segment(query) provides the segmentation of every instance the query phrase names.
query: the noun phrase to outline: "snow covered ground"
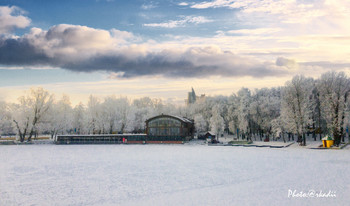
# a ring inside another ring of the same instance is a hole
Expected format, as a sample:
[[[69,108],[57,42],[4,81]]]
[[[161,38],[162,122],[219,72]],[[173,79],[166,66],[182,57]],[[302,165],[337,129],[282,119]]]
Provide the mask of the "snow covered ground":
[[[296,205],[350,205],[350,150],[313,150],[297,147],[291,147],[282,149],[239,147],[212,147],[195,144],[185,145],[32,145],[0,146],[0,205],[8,206],[15,205],[147,205]],[[337,197],[319,198],[288,197],[288,190],[307,193],[311,190],[325,193],[332,192]]]

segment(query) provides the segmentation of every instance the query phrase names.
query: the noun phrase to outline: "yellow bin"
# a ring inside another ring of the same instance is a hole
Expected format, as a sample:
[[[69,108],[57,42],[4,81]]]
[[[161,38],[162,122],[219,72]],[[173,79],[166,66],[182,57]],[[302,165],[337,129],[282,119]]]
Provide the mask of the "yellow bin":
[[[334,144],[334,140],[324,140],[322,141],[323,143],[323,147],[325,147],[329,148]]]

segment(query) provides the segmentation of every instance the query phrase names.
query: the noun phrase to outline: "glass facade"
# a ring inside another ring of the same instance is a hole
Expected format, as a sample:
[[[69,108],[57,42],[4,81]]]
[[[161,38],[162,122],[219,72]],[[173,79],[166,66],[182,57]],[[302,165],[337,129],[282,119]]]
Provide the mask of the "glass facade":
[[[148,131],[150,136],[183,136],[181,132],[182,125],[180,120],[168,117],[158,117],[160,118],[156,118],[148,122]]]

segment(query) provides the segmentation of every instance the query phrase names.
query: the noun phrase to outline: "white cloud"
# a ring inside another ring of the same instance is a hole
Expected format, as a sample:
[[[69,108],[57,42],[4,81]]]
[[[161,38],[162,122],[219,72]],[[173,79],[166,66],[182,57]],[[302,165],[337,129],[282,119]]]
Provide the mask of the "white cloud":
[[[27,17],[23,16],[24,12],[24,11],[19,8],[15,6],[10,7],[6,6],[0,6],[0,34],[7,34],[11,32],[16,28],[25,28],[30,25],[31,20]]]
[[[209,1],[211,2],[206,1],[199,3],[191,5],[191,8],[202,9],[212,8],[227,7],[232,7],[235,1],[233,0],[215,0],[213,1]]]
[[[150,41],[142,43],[135,43],[133,34],[128,32],[116,30],[109,31],[76,25],[59,24],[52,27],[46,32],[38,28],[32,28],[30,33],[16,39],[6,38],[0,39],[0,60],[0,64],[14,66],[35,66],[58,67],[68,69],[74,71],[81,71],[85,72],[98,71],[114,72],[119,77],[157,76],[176,77],[194,77],[217,76],[278,76],[286,74],[288,72],[284,66],[278,66],[273,62],[263,62],[250,57],[242,57],[231,52],[222,50],[220,47],[202,45],[186,46],[181,43],[176,43],[171,46],[165,43],[159,43],[154,41]],[[187,23],[198,23],[203,22],[202,17],[185,17]]]
[[[65,68],[70,70],[87,72],[99,70],[113,72],[113,77],[159,76],[176,77],[234,76],[277,76],[286,75],[292,72],[297,72],[311,66],[306,62],[318,62],[327,60],[331,63],[324,64],[316,64],[324,67],[329,65],[333,62],[339,62],[343,59],[343,64],[338,64],[337,69],[341,69],[343,65],[349,65],[346,61],[350,55],[350,50],[347,46],[350,42],[350,37],[334,36],[280,36],[284,32],[276,28],[245,29],[228,31],[229,32],[220,31],[217,36],[209,37],[169,36],[170,41],[158,42],[153,40],[143,41],[129,32],[113,29],[109,31],[76,25],[61,24],[52,27],[47,31],[33,27],[29,33],[15,39],[7,38],[0,39],[0,64],[15,67]],[[201,22],[201,19],[192,18],[186,22]],[[298,62],[304,62],[303,66],[299,66]],[[243,34],[237,36],[231,34]]]
[[[188,6],[190,4],[186,2],[182,2],[177,5],[182,6]]]
[[[200,24],[205,23],[212,22],[214,21],[203,16],[184,16],[179,20],[172,20],[167,22],[159,23],[155,23],[143,24],[143,26],[152,27],[156,27],[171,28],[184,27],[189,24]]]
[[[293,70],[297,70],[299,68],[299,64],[294,60],[293,59],[289,59],[282,57],[278,57],[276,60],[276,65],[279,66],[285,66],[289,69]]]
[[[115,29],[112,29],[110,32],[112,37],[115,39],[118,39],[119,44],[124,43],[126,43],[134,41],[140,41],[143,39],[140,37],[136,36],[132,33],[131,32],[123,31]]]
[[[85,26],[64,24],[52,26],[48,31],[41,30],[40,28],[32,28],[29,33],[24,35],[21,39],[24,39],[32,46],[44,52],[48,57],[55,58],[62,58],[67,60],[71,60],[87,58],[96,55],[111,52],[131,44],[135,41],[141,40],[130,32],[113,29],[109,31],[100,29],[96,29]]]
[[[231,30],[226,33],[231,34],[249,35],[263,35],[275,33],[281,31],[281,29],[279,28],[260,28],[256,29],[245,29]]]
[[[334,62],[343,61],[350,58],[350,48],[346,45],[349,45],[350,33],[350,12],[347,11],[350,6],[350,1],[329,0],[315,1],[279,0],[215,0],[211,1],[205,1],[188,5],[192,8],[198,9],[215,8],[223,8],[234,9],[232,12],[240,29],[234,30],[219,31],[216,36],[209,38],[194,37],[183,41],[193,44],[201,42],[211,42],[212,44],[219,45],[222,49],[234,51],[239,54],[247,54],[259,58],[271,61],[281,55],[304,62],[313,61],[321,61],[325,59]]]
[[[149,10],[155,8],[157,8],[157,5],[155,3],[151,2],[148,4],[143,4],[141,7],[141,9],[145,10]]]
[[[341,62],[345,64],[339,64],[339,68],[343,65],[348,65],[347,61],[350,57],[350,35],[349,28],[342,26],[348,19],[331,24],[334,20],[350,14],[335,14],[330,18],[323,19],[315,20],[318,28],[310,23],[301,28],[299,24],[280,22],[280,18],[270,19],[266,25],[259,25],[260,18],[255,18],[255,22],[249,19],[255,17],[261,11],[278,14],[283,6],[294,5],[295,1],[285,1],[286,5],[276,5],[276,11],[269,11],[269,6],[253,7],[256,11],[249,10],[248,5],[241,10],[238,15],[250,22],[258,23],[253,29],[245,29],[218,31],[216,36],[208,37],[174,36],[168,35],[168,41],[158,42],[151,39],[143,40],[130,32],[113,29],[109,30],[96,29],[84,26],[62,24],[53,26],[47,31],[37,28],[32,28],[28,34],[14,38],[0,38],[0,64],[20,67],[35,66],[59,67],[77,71],[90,71],[101,70],[112,72],[114,77],[131,77],[151,75],[169,76],[174,77],[193,76],[200,77],[216,75],[221,76],[276,76],[299,71],[310,66],[309,62],[318,62],[326,60],[330,62]],[[144,25],[143,26],[173,28],[199,24],[214,21],[202,16],[178,16],[179,20]],[[328,8],[333,11],[344,12],[345,3],[337,3],[331,4],[327,1]],[[320,9],[320,6],[300,6],[304,9]],[[285,14],[298,13],[298,9],[292,9]],[[262,15],[268,18],[273,18],[268,15]],[[302,66],[297,62],[305,62]],[[242,3],[244,1],[237,1],[234,3]],[[330,25],[335,28],[329,30]],[[247,5],[254,1],[248,1]],[[257,1],[255,5],[261,5]]]
[[[48,31],[44,31],[38,28],[32,28],[29,34],[26,34],[24,37],[31,45],[44,51],[47,56],[52,57],[57,57],[70,58],[68,59],[80,58],[108,50],[113,49],[113,47],[118,46],[118,42],[124,40],[124,35],[120,39],[112,37],[109,31],[90,28],[85,26],[62,24],[51,27]],[[116,30],[112,32],[117,34]]]
[[[175,48],[180,45],[185,48],[196,47],[216,46],[225,51],[230,51],[240,56],[252,57],[261,61],[275,61],[278,57],[282,56],[289,59],[294,59],[298,62],[326,61],[335,62],[349,62],[350,56],[350,49],[348,46],[350,43],[350,35],[333,35],[329,34],[325,35],[304,35],[294,34],[292,30],[286,30],[283,28],[271,28],[272,31],[262,29],[249,29],[228,31],[218,31],[216,36],[208,37],[178,36],[169,36],[169,41],[161,43],[162,48]]]
[[[308,1],[286,0],[215,0],[211,1],[206,1],[193,4],[189,7],[197,9],[218,8],[226,8],[239,9],[239,15],[243,17],[240,19],[250,22],[261,21],[265,23],[272,19],[275,22],[281,22],[287,24],[316,24],[322,24],[332,24],[344,27],[348,27],[350,20],[350,13],[347,11],[350,5],[350,1],[328,0],[306,2]],[[246,18],[252,15],[253,18]]]

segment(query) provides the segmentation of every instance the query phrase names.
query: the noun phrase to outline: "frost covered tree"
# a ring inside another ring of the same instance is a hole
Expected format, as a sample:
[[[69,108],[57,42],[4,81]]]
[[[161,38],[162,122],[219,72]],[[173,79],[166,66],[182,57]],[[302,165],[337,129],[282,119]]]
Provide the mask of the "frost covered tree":
[[[224,128],[225,126],[223,117],[221,115],[222,109],[221,105],[217,104],[219,105],[215,105],[212,109],[212,117],[210,119],[210,125],[211,131],[215,133],[217,137],[218,140],[219,138],[219,136],[224,133]]]
[[[285,123],[280,115],[279,117],[276,117],[278,118],[272,120],[271,122],[272,132],[277,136],[281,136],[284,142],[286,142],[285,136],[284,135],[286,130],[285,127]]]
[[[227,112],[228,128],[231,133],[235,133],[238,137],[237,131],[238,127],[238,116],[236,109],[237,111],[238,102],[237,104],[238,99],[236,95],[237,94],[232,94],[228,99]]]
[[[47,91],[42,88],[35,89],[31,89],[29,94],[25,96],[21,96],[19,99],[19,104],[12,104],[12,117],[20,139],[18,139],[22,142],[24,141],[26,136],[28,135],[28,141],[30,141],[33,135],[36,130],[37,125],[47,113],[52,105],[53,101],[53,96]]]
[[[310,100],[312,107],[312,112],[313,126],[312,124],[313,132],[313,137],[316,142],[317,136],[317,132],[319,135],[319,140],[323,139],[322,138],[322,134],[327,133],[327,120],[326,122],[324,111],[322,111],[321,99],[320,92],[319,84],[320,80],[318,79],[314,81],[314,84],[311,97]]]
[[[252,98],[252,102],[250,105],[250,113],[252,122],[252,126],[254,133],[258,135],[260,139],[261,142],[262,140],[262,139],[264,132],[264,125],[267,125],[265,124],[264,123],[264,119],[265,120],[262,107],[262,103],[263,99],[257,94],[254,94]]]
[[[80,104],[72,108],[67,96],[56,102],[53,101],[53,97],[41,88],[32,90],[30,95],[20,97],[17,104],[0,103],[0,133],[11,133],[15,129],[23,142],[26,137],[30,137],[40,132],[50,132],[54,136],[59,133],[93,134],[123,132],[145,132],[145,121],[149,118],[163,113],[185,117],[195,120],[195,126],[199,132],[212,130],[219,135],[226,131],[251,139],[254,134],[255,141],[259,134],[261,141],[263,136],[273,135],[286,132],[297,134],[299,141],[303,140],[305,145],[304,133],[311,128],[321,133],[328,132],[334,136],[337,145],[344,138],[346,126],[350,126],[349,80],[344,73],[329,72],[324,74],[316,81],[297,75],[282,88],[264,88],[251,91],[246,88],[240,89],[237,93],[230,96],[221,96],[207,97],[184,107],[178,106],[169,101],[165,103],[160,99],[152,99],[148,97],[136,99],[131,103],[127,97],[118,97],[113,96],[107,97],[102,101],[91,95],[86,105]]]
[[[161,115],[159,114],[170,112],[165,110],[164,109],[164,105],[162,99],[161,99],[156,98],[152,99],[153,104],[156,114],[157,115]]]
[[[111,134],[117,130],[118,111],[116,106],[118,103],[117,98],[114,96],[110,96],[106,98],[105,98],[104,102],[101,105],[102,119],[105,133],[107,133]]]
[[[86,109],[87,115],[87,123],[88,133],[91,134],[98,134],[103,133],[103,126],[101,108],[101,104],[97,97],[95,97],[92,95],[90,95],[89,98],[87,106],[87,111]]]
[[[72,124],[73,132],[77,134],[82,134],[87,133],[86,129],[87,119],[86,111],[84,105],[80,102],[79,104],[74,107],[73,112],[73,120]]]
[[[265,88],[261,89],[256,89],[254,93],[251,98],[250,111],[251,126],[251,130],[258,134],[261,141],[264,133],[268,136],[273,133],[272,128],[271,121],[279,117],[280,116],[281,96],[281,88],[274,88],[270,89]]]
[[[237,102],[237,109],[236,111],[238,119],[238,126],[239,130],[242,135],[242,138],[245,138],[245,136],[249,135],[248,138],[250,138],[251,131],[250,130],[250,110],[251,98],[251,94],[250,90],[246,88],[243,88],[239,90],[237,94],[238,101]]]
[[[4,102],[0,102],[0,135],[3,134],[9,134],[13,132],[13,129],[11,121],[11,114],[8,107],[10,106],[8,104]]]
[[[125,97],[121,97],[116,100],[116,104],[117,118],[117,129],[123,133],[126,132],[131,131],[133,128],[134,112],[131,108],[129,99]]]
[[[67,95],[63,95],[62,99],[52,105],[46,116],[45,120],[45,124],[50,133],[52,139],[56,138],[57,134],[62,133],[60,134],[65,134],[69,132],[74,128],[72,128],[73,120],[73,111],[69,97]]]
[[[154,105],[152,99],[148,97],[142,97],[144,98],[136,99],[134,100],[132,104],[134,111],[134,116],[135,114],[134,121],[134,131],[139,132],[144,132],[145,130],[145,121],[151,117],[154,116],[156,112],[155,111]]]
[[[335,141],[335,145],[339,145],[344,134],[344,130],[345,118],[348,114],[348,106],[350,87],[350,81],[347,77],[344,72],[328,72],[323,74],[319,80],[317,86],[320,93],[321,107],[326,119],[327,125],[333,135]]]
[[[202,133],[208,131],[208,124],[205,120],[201,114],[196,114],[194,117],[195,128],[197,132],[197,135]]]
[[[7,108],[6,108],[7,106],[5,102],[0,102],[0,134],[2,134],[4,129],[2,128],[4,128],[4,124],[6,119],[6,113]]]
[[[215,99],[211,97],[207,97],[205,101],[204,102],[200,102],[197,104],[198,106],[196,110],[198,111],[195,113],[200,113],[202,115],[205,120],[205,121],[210,122],[210,119],[212,115],[212,109],[216,104]]]
[[[265,131],[269,134],[274,133],[272,132],[273,124],[272,126],[272,121],[277,119],[280,117],[281,103],[281,88],[279,87],[277,88],[272,88],[267,91],[267,95],[263,100],[263,105],[262,103],[263,109],[263,114],[265,118],[264,119],[262,127],[263,127]]]
[[[282,105],[281,114],[284,121],[287,129],[292,132],[297,134],[298,138],[298,142],[302,145],[306,145],[306,141],[305,134],[307,131],[307,127],[311,122],[311,112],[310,97],[313,83],[313,79],[298,75],[291,80],[286,83],[282,93]]]

